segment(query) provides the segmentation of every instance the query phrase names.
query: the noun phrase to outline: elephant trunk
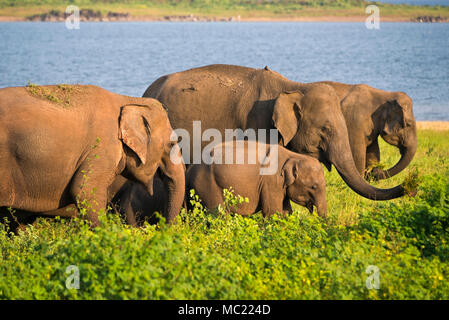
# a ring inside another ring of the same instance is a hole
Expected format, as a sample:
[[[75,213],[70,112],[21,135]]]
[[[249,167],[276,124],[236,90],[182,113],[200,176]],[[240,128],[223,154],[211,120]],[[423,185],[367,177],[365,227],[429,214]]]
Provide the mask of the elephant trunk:
[[[332,149],[329,152],[329,160],[336,168],[342,178],[353,191],[366,198],[373,200],[388,200],[397,198],[402,196],[406,193],[402,186],[397,186],[390,189],[379,189],[372,186],[365,181],[359,173],[355,165],[349,145],[349,141],[342,139],[348,143],[337,143],[330,144]]]
[[[325,199],[323,200],[325,201],[321,201],[317,203],[316,204],[317,213],[320,217],[324,218],[327,217],[327,203]]]
[[[149,180],[148,179],[147,187],[147,191],[150,196],[153,196],[154,194],[154,176],[153,174]]]
[[[185,167],[182,161],[178,164],[174,164],[169,160],[169,164],[165,165],[165,170],[162,170],[166,177],[165,182],[167,190],[168,199],[167,200],[166,214],[167,220],[170,223],[174,222],[181,209],[184,202],[185,192]]]
[[[413,158],[416,152],[417,148],[417,144],[416,129],[411,136],[407,137],[407,145],[403,145],[399,146],[399,148],[401,155],[400,159],[394,166],[387,170],[380,170],[382,169],[373,170],[373,174],[374,178],[379,180],[388,178],[393,176],[397,174],[403,170],[409,165]]]

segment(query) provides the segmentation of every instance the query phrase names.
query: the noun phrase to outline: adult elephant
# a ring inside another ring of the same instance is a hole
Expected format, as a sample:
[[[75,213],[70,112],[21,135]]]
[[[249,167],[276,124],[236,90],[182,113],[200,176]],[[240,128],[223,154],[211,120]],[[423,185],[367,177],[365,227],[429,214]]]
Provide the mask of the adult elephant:
[[[38,213],[52,215],[71,216],[66,208],[85,209],[93,227],[98,225],[98,212],[105,209],[112,189],[118,190],[121,186],[115,182],[120,175],[143,185],[151,195],[154,175],[159,168],[167,178],[168,207],[167,212],[169,220],[173,220],[179,212],[183,202],[185,190],[185,170],[182,162],[172,160],[171,154],[181,156],[176,142],[171,141],[173,130],[169,122],[166,111],[157,100],[146,98],[134,98],[115,94],[95,86],[35,86],[7,88],[0,90],[0,209],[9,208],[16,209],[18,213]]]
[[[416,123],[413,113],[413,103],[411,98],[403,92],[391,92],[377,89],[364,84],[352,85],[335,82],[321,82],[333,87],[340,99],[342,111],[346,121],[351,148],[356,166],[360,174],[364,175],[366,169],[377,165],[380,160],[380,154],[378,142],[379,135],[388,143],[398,148],[401,155],[400,160],[392,167],[387,170],[375,168],[371,171],[375,179],[383,179],[394,176],[406,168],[414,157],[417,147],[417,138]]]
[[[229,65],[210,65],[164,76],[156,80],[144,93],[144,97],[156,98],[167,107],[171,125],[176,129],[186,129],[193,137],[193,121],[200,120],[202,129],[216,128],[224,135],[226,129],[269,129],[276,128],[280,134],[280,144],[295,152],[306,154],[318,159],[330,170],[332,163],[349,187],[362,196],[374,200],[388,200],[404,195],[404,190],[400,185],[390,189],[378,189],[368,184],[359,173],[355,165],[349,143],[347,127],[340,106],[340,102],[334,88],[325,84],[304,84],[292,81],[266,68],[258,69]],[[193,141],[191,141],[191,151],[193,148]]]

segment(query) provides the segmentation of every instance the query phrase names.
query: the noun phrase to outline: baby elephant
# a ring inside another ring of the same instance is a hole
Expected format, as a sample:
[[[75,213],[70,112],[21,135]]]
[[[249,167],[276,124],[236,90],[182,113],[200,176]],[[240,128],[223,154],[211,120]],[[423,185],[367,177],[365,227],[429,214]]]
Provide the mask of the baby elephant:
[[[224,201],[223,190],[232,187],[235,194],[250,198],[248,203],[243,203],[237,206],[236,213],[246,216],[261,210],[266,217],[278,212],[283,213],[292,211],[290,200],[298,204],[307,207],[311,213],[314,205],[317,209],[317,213],[322,217],[327,216],[327,207],[325,191],[325,181],[322,167],[318,160],[308,156],[292,152],[282,146],[265,144],[251,141],[235,143],[229,142],[215,146],[211,153],[215,163],[191,165],[186,173],[186,194],[193,188],[204,205],[210,209],[215,208]],[[226,164],[225,158],[233,159],[229,157],[240,158],[240,165],[238,161],[226,161],[234,164]],[[218,164],[216,159],[221,159],[223,164]],[[228,151],[233,152],[230,157]]]

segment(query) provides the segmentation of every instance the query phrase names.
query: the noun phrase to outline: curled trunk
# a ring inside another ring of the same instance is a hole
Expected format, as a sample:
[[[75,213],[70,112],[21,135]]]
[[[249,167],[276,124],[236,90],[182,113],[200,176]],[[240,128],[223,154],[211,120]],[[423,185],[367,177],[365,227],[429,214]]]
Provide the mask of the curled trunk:
[[[356,167],[350,149],[348,140],[341,139],[339,144],[338,142],[330,145],[335,148],[331,148],[329,155],[330,161],[336,168],[342,178],[353,191],[366,198],[373,200],[388,200],[397,198],[402,196],[406,193],[402,186],[398,186],[388,189],[380,189],[372,186],[366,182],[359,173]]]
[[[352,156],[340,156],[338,160],[332,162],[336,168],[342,178],[347,184],[350,188],[360,195],[366,198],[373,200],[388,200],[397,198],[403,196],[405,193],[403,186],[397,186],[393,188],[387,189],[382,189],[376,188],[367,183],[361,176],[357,170],[354,163]]]
[[[400,159],[394,166],[387,170],[377,169],[373,170],[373,174],[374,178],[380,180],[389,178],[399,173],[407,167],[413,159],[417,149],[417,144],[416,131],[413,137],[410,137],[407,145],[399,147],[401,155]]]

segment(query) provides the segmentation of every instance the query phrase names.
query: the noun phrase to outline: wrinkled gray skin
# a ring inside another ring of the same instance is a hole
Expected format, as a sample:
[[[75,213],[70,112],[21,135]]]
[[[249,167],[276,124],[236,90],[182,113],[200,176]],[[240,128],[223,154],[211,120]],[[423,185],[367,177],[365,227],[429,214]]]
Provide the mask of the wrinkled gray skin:
[[[281,135],[279,143],[292,151],[308,155],[320,160],[329,170],[333,164],[347,185],[361,196],[374,200],[384,200],[393,199],[404,195],[404,189],[400,186],[389,189],[378,189],[368,184],[359,173],[352,156],[345,119],[341,111],[339,97],[331,86],[324,84],[304,84],[288,80],[279,74],[268,69],[257,69],[228,65],[211,65],[164,76],[155,81],[145,92],[143,96],[156,98],[167,107],[170,121],[174,129],[185,129],[193,138],[193,121],[201,120],[202,130],[213,128],[218,129],[224,138],[226,129],[277,129]],[[193,150],[193,139],[191,139],[191,150]],[[203,142],[202,148],[209,142]]]
[[[398,148],[401,155],[400,160],[392,167],[387,170],[374,168],[371,174],[377,179],[383,179],[394,176],[406,168],[414,157],[417,147],[417,136],[416,123],[413,113],[413,103],[410,97],[402,92],[390,92],[373,88],[367,85],[351,85],[335,82],[322,82],[333,87],[339,97],[343,114],[348,128],[349,140],[355,164],[360,174],[364,175],[365,170],[378,164],[380,160],[380,154],[378,142],[379,135],[388,143]]]
[[[318,160],[308,156],[292,152],[280,146],[278,148],[278,155],[274,154],[272,146],[252,141],[240,146],[232,146],[234,154],[241,152],[248,160],[248,154],[255,154],[254,149],[262,147],[266,153],[268,161],[261,161],[266,164],[262,166],[260,161],[250,165],[246,160],[244,164],[194,164],[189,167],[186,174],[186,193],[193,189],[207,208],[213,209],[224,202],[223,190],[233,188],[234,194],[249,198],[249,203],[243,203],[238,205],[235,212],[245,216],[250,215],[261,210],[265,216],[271,216],[277,212],[292,213],[290,200],[297,204],[304,206],[312,213],[314,205],[317,209],[317,214],[326,218],[327,212],[325,181],[322,167]],[[261,168],[271,161],[275,161],[275,166],[272,174],[260,175]],[[223,148],[224,144],[214,147],[214,152]]]
[[[70,106],[65,107],[33,95],[24,87],[0,89],[0,177],[0,214],[5,214],[5,209],[10,207],[16,210],[16,215],[24,217],[34,213],[55,216],[72,216],[88,202],[87,217],[95,228],[99,223],[98,212],[105,208],[108,201],[121,186],[113,186],[117,176],[121,175],[144,186],[148,194],[152,194],[154,173],[159,169],[169,181],[167,207],[169,219],[173,220],[179,212],[184,199],[185,187],[185,172],[183,164],[174,164],[170,158],[171,148],[178,148],[178,158],[180,154],[177,144],[170,140],[173,131],[168,120],[167,114],[160,103],[154,99],[134,98],[115,94],[94,86],[77,86],[70,97]],[[45,90],[53,90],[56,86],[45,86]]]

